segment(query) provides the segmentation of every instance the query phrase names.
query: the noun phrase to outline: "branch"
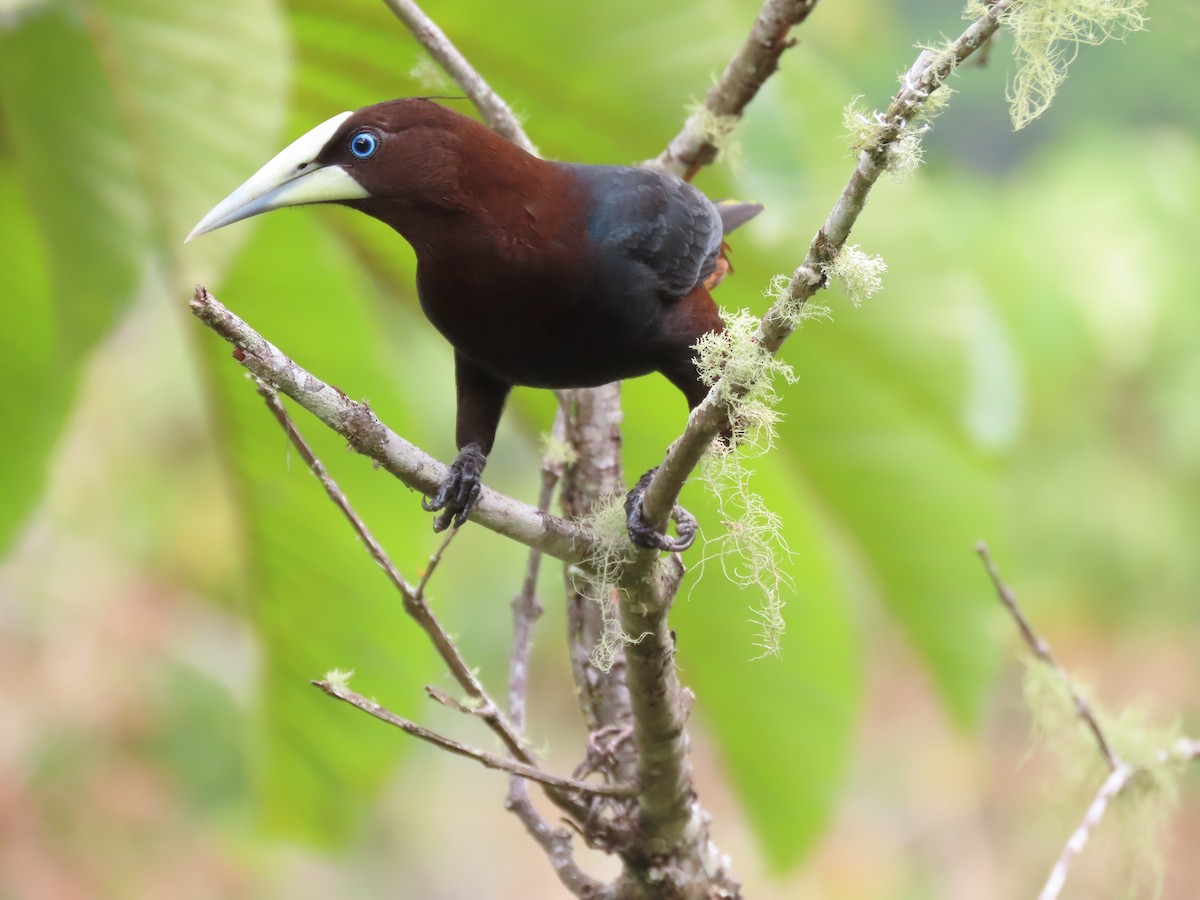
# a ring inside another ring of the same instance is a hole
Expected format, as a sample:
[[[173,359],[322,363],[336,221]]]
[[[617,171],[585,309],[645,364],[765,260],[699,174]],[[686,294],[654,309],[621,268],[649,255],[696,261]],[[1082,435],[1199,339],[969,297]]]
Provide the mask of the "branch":
[[[379,704],[329,680],[313,680],[312,684],[330,696],[349,704],[422,740],[454,754],[476,760],[488,768],[503,771],[561,791],[568,791],[586,796],[621,797],[631,796],[636,790],[633,786],[591,784],[547,773],[536,766],[498,757],[438,734],[396,715]]]
[[[447,467],[387,428],[365,404],[350,400],[345,394],[306,371],[219,302],[205,287],[198,285],[189,307],[200,321],[235,346],[233,357],[254,375],[288,396],[344,438],[355,451],[372,459],[409,487],[431,497],[447,475]],[[578,526],[495,491],[485,486],[471,521],[570,564],[578,564],[587,558],[593,538]]]
[[[592,389],[566,392],[566,438],[578,455],[565,469],[561,498],[564,515],[576,519],[589,515],[599,499],[621,494],[625,489],[622,467],[620,422],[622,418],[619,383]],[[592,651],[605,639],[606,623],[593,587],[586,585],[569,568],[564,571],[567,625],[573,678],[576,685],[577,697],[586,728],[593,735],[606,728],[632,729],[632,717],[624,654],[618,651],[606,671],[592,664]],[[610,760],[609,770],[618,780],[633,779],[636,752],[632,746],[622,746]]]
[[[707,817],[695,799],[688,749],[687,719],[692,696],[680,685],[674,663],[674,641],[666,617],[684,571],[677,556],[662,559],[654,551],[638,551],[622,576],[621,627],[626,634],[640,636],[625,648],[638,758],[639,824],[643,840],[637,850],[672,856],[685,882],[690,873],[703,872],[706,883],[737,887],[708,838]],[[960,61],[970,56],[998,27],[997,17],[1015,0],[1000,0],[941,55],[922,53],[905,78],[904,85],[881,118],[875,141],[861,152],[854,173],[784,293],[764,315],[755,340],[773,355],[798,325],[800,308],[827,282],[822,270],[839,252],[863,208],[870,189],[885,169],[889,152],[928,99]],[[642,503],[646,520],[662,529],[676,502],[683,484],[719,432],[729,423],[733,405],[746,391],[729,388],[719,381],[692,415],[681,437],[671,447],[650,482]],[[634,862],[654,866],[653,858]]]
[[[948,47],[937,55],[923,51],[905,76],[904,84],[880,119],[880,127],[874,141],[860,152],[855,170],[826,221],[811,242],[804,262],[796,269],[788,286],[763,316],[755,340],[770,354],[775,354],[800,323],[802,309],[809,299],[828,284],[823,269],[838,255],[862,211],[871,188],[886,169],[889,153],[924,107],[929,98],[961,62],[970,57],[999,27],[999,18],[1016,0],[998,0]],[[716,436],[727,426],[734,405],[746,389],[724,384],[723,379],[715,385],[707,397],[694,411],[683,433],[669,449],[643,496],[643,512],[646,522],[663,529],[684,483]]]
[[[425,600],[424,591],[443,554],[458,530],[452,529],[431,558],[419,583],[415,590],[404,578],[362,520],[353,509],[344,494],[299,432],[272,387],[255,376],[259,392],[271,412],[335,504],[339,507],[375,560],[401,595],[405,610],[426,634],[456,681],[477,706],[472,712],[486,721],[515,757],[530,766],[534,763],[534,758],[524,743],[518,730],[504,718]]]
[[[1096,831],[1111,804],[1129,787],[1141,770],[1119,760],[1100,787],[1085,813],[1084,818],[1068,840],[1053,867],[1045,885],[1038,896],[1038,900],[1057,900],[1076,860],[1085,848]],[[1176,762],[1186,764],[1200,759],[1200,741],[1181,737],[1171,748],[1159,750],[1156,755],[1160,763]]]
[[[1025,642],[1033,654],[1055,672],[1071,700],[1076,716],[1083,721],[1092,734],[1110,772],[1114,771],[1125,764],[1113,749],[1092,709],[1064,668],[1053,654],[1047,642],[1036,633],[1018,606],[1015,595],[1003,581],[985,543],[980,542],[975,549],[983,562],[999,598],[1015,621]]]
[[[320,461],[294,425],[274,388],[254,374],[254,382],[268,409],[283,429],[289,440],[321,484],[329,497],[341,511],[373,558],[399,592],[406,598],[414,595],[414,590],[392,562],[382,547],[350,504],[348,499]]]
[[[689,180],[703,167],[716,159],[718,152],[712,129],[713,120],[739,120],[744,110],[765,82],[777,70],[781,54],[797,42],[788,36],[792,28],[802,23],[816,6],[817,0],[765,0],[752,29],[745,42],[728,64],[719,81],[709,90],[703,107],[690,115],[679,133],[670,142],[665,150],[649,164]]]
[[[1058,898],[1076,860],[1086,847],[1111,805],[1129,786],[1143,770],[1126,762],[1113,748],[1100,725],[1098,718],[1075,685],[1069,674],[1053,654],[1048,644],[1034,629],[1019,607],[1015,595],[1002,579],[985,543],[979,542],[976,549],[984,564],[999,599],[1014,620],[1023,639],[1036,658],[1053,670],[1071,699],[1076,716],[1088,726],[1110,771],[1089,805],[1081,822],[1067,841],[1039,895],[1039,900],[1054,900]],[[1171,747],[1158,750],[1156,756],[1160,763],[1185,763],[1200,759],[1200,741],[1180,737]]]
[[[424,599],[424,589],[458,529],[452,530],[429,561],[425,574],[415,590],[403,577],[352,507],[344,494],[311,449],[291,420],[273,388],[255,375],[260,394],[294,446],[355,530],[359,537],[401,595],[405,610],[424,631],[461,688],[475,702],[471,708],[454,701],[432,688],[426,688],[432,699],[482,719],[501,740],[512,755],[524,765],[536,768],[536,760],[523,739],[520,729],[508,721],[488,694]],[[582,821],[592,812],[569,795],[551,789],[549,796],[562,810]]]
[[[432,57],[450,76],[474,104],[489,127],[530,153],[537,156],[537,149],[530,140],[512,110],[469,63],[442,31],[412,0],[383,0],[387,5]]]
[[[1086,812],[1083,820],[1067,842],[1037,900],[1057,900],[1076,859],[1085,847],[1106,813],[1111,802],[1129,785],[1137,770],[1122,761],[1112,770],[1102,785]]]
[[[543,850],[561,882],[573,896],[593,898],[604,896],[604,885],[584,873],[574,859],[571,832],[565,829],[552,827],[535,809],[530,799],[526,781],[517,775],[509,778],[509,787],[504,807],[518,818],[528,833]],[[512,602],[513,635],[509,674],[509,717],[515,728],[523,731],[525,727],[529,660],[531,655],[533,626],[544,610],[535,595],[542,557],[538,550],[530,550],[523,586]],[[549,509],[554,491],[563,475],[563,464],[547,455],[542,461],[542,479],[538,507],[543,512]],[[560,405],[551,433],[551,441],[558,445],[564,440],[565,414]]]

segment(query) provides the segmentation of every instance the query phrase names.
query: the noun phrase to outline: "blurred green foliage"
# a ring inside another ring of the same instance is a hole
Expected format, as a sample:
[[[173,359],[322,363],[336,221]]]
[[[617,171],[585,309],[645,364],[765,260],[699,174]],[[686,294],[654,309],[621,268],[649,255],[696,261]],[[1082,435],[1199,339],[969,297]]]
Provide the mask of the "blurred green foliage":
[[[779,448],[755,462],[757,486],[784,518],[794,585],[782,658],[754,661],[753,598],[735,594],[712,559],[675,613],[682,669],[768,857],[777,868],[794,863],[827,823],[852,752],[865,641],[893,621],[923,661],[953,720],[972,723],[986,698],[995,660],[991,599],[970,548],[979,537],[1007,543],[1018,563],[1010,575],[1061,601],[1086,603],[1121,621],[1132,607],[1194,622],[1200,524],[1200,373],[1196,196],[1200,196],[1199,100],[1180,70],[1196,71],[1195,12],[1157,5],[1150,34],[1085,52],[1047,119],[1014,137],[1003,106],[1004,40],[986,69],[966,68],[954,82],[959,93],[929,139],[929,166],[907,184],[880,183],[852,240],[889,261],[884,293],[859,310],[832,296],[835,321],[808,323],[783,352],[801,379],[785,396]],[[197,279],[306,367],[371,405],[394,428],[444,458],[451,453],[453,402],[449,353],[416,309],[411,251],[382,225],[334,208],[280,213],[181,246],[190,225],[294,135],[335,113],[396,95],[434,93],[417,48],[381,4],[368,0],[215,0],[201,4],[124,0],[19,0],[0,9],[0,295],[7,299],[1,339],[0,547],[10,545],[35,506],[91,351],[113,334],[140,296],[170,307],[187,335],[188,366],[233,505],[240,570],[218,577],[187,573],[213,602],[248,616],[263,643],[257,710],[241,726],[260,729],[254,766],[267,820],[286,833],[334,845],[352,832],[405,742],[363,717],[341,714],[305,683],[334,666],[357,669],[356,687],[403,711],[440,672],[379,574],[284,440],[222,343],[187,319],[185,301]],[[516,7],[476,2],[429,3],[429,11],[521,115],[545,155],[590,162],[628,162],[655,156],[743,36],[757,6],[753,1],[568,4],[534,0]],[[738,169],[708,169],[697,181],[709,194],[765,200],[769,211],[738,237],[720,303],[760,310],[769,276],[792,269],[850,173],[840,110],[855,94],[882,106],[919,42],[957,29],[957,4],[862,2],[821,6],[746,120]],[[467,654],[493,680],[503,673],[508,600],[520,581],[522,551],[467,528],[436,590]],[[380,537],[412,575],[434,546],[416,497],[302,419],[299,424]],[[182,705],[196,709],[211,752],[199,753],[176,727],[164,736],[164,756],[193,773],[201,792],[237,792],[236,714],[190,675],[177,680]],[[530,500],[536,494],[536,436],[550,424],[546,394],[518,390],[488,472],[491,485]],[[636,473],[653,464],[685,420],[682,401],[661,379],[643,379],[626,386],[626,467]],[[710,535],[722,528],[695,487],[685,497]]]

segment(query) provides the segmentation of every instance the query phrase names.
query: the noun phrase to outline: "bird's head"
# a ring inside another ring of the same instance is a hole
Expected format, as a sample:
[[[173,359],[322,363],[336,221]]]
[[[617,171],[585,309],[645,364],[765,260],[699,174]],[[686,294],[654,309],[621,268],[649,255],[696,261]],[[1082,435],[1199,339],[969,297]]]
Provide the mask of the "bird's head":
[[[453,193],[456,165],[464,142],[487,140],[492,133],[472,120],[425,99],[412,98],[389,101],[338,115],[318,125],[284,149],[201,219],[186,240],[253,216],[279,208],[318,203],[346,203],[378,216],[377,204],[393,202],[421,203],[424,196],[432,201]]]

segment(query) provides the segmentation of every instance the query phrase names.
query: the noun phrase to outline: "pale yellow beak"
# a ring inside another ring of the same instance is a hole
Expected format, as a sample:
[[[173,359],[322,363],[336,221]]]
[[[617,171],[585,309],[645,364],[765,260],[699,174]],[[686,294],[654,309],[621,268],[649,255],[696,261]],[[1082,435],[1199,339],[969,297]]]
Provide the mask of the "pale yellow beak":
[[[370,195],[343,167],[336,165],[317,165],[315,159],[351,112],[344,112],[315,127],[283,150],[202,218],[187,236],[185,243],[195,237],[247,218],[282,207],[364,198]]]

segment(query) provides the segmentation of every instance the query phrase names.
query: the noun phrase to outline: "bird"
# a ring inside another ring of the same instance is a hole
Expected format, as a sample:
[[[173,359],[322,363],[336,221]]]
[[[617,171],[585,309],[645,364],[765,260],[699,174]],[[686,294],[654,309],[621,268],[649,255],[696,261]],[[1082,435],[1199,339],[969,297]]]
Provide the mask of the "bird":
[[[429,98],[401,98],[342,113],[316,126],[275,156],[199,221],[186,240],[259,214],[286,207],[323,203],[341,204],[382,221],[406,240],[416,254],[416,293],[425,316],[454,349],[457,454],[436,494],[422,503],[434,516],[434,531],[464,524],[479,500],[484,470],[508,394],[517,385],[554,389],[591,387],[659,371],[679,390],[693,410],[710,390],[697,371],[694,345],[704,335],[726,327],[709,292],[729,269],[725,235],[762,211],[761,204],[710,201],[699,189],[672,174],[645,167],[557,162],[534,156],[475,120]],[[643,521],[640,500],[649,478],[644,475],[627,499],[629,535],[635,546],[666,551],[686,550],[692,535],[670,538]]]

